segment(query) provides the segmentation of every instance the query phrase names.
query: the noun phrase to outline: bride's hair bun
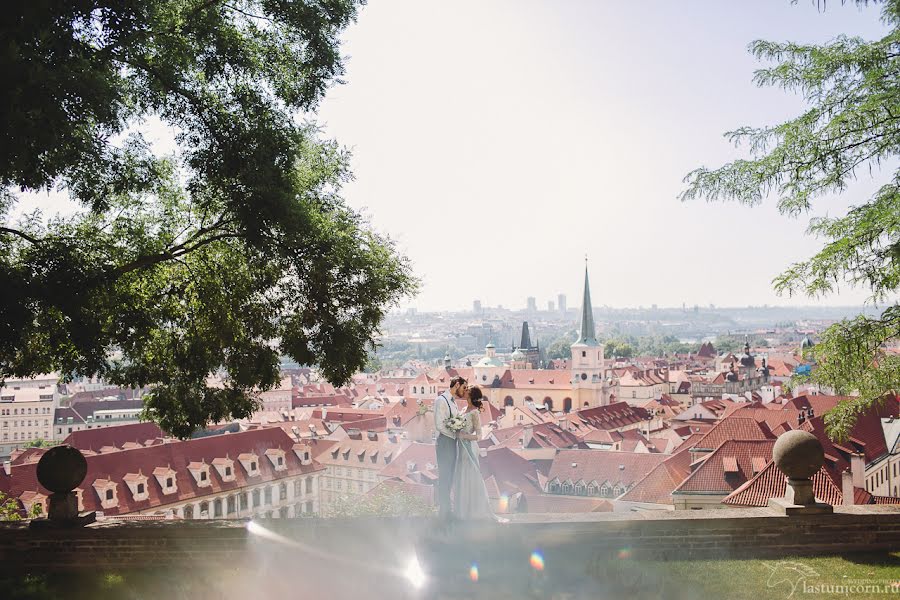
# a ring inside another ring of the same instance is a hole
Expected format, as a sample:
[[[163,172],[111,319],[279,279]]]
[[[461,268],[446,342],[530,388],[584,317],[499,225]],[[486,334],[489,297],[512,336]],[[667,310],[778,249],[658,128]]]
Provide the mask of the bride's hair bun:
[[[472,386],[469,390],[469,398],[473,405],[481,411],[484,411],[483,404],[483,394],[481,390],[478,386]]]

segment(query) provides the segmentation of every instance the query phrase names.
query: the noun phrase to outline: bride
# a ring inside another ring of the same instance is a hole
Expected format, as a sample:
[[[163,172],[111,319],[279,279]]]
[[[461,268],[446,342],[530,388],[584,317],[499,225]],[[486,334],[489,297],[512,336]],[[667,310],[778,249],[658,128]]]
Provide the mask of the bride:
[[[463,416],[467,424],[458,434],[458,452],[453,487],[457,516],[462,520],[484,519],[507,523],[507,520],[495,516],[491,508],[486,488],[480,470],[478,441],[482,439],[482,431],[480,414],[483,410],[483,395],[479,387],[473,385],[468,391],[467,397],[468,407]]]

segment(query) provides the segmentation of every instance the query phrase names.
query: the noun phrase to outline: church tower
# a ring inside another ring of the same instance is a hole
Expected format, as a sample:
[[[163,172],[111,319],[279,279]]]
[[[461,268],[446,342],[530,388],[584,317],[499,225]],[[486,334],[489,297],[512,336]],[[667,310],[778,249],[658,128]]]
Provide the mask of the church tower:
[[[604,379],[604,350],[602,344],[597,340],[594,322],[590,291],[587,263],[585,269],[584,289],[582,306],[581,327],[579,338],[571,347],[571,365],[573,396],[573,409],[577,410],[586,407],[592,407],[608,404]]]

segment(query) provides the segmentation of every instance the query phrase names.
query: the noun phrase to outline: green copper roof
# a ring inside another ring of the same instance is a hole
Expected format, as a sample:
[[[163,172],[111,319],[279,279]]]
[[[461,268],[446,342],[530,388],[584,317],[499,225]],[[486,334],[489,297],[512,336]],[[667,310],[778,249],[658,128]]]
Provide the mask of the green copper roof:
[[[599,342],[596,338],[596,332],[593,317],[592,307],[587,266],[585,268],[584,295],[582,305],[581,332],[579,337],[575,344],[578,345],[599,346]]]

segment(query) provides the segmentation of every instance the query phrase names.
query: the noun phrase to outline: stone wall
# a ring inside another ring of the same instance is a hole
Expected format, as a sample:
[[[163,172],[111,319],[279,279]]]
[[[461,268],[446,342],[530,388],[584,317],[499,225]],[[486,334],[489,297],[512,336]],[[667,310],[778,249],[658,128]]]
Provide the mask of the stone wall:
[[[900,510],[890,507],[838,507],[833,515],[777,516],[768,509],[741,509],[722,511],[615,513],[567,515],[520,515],[507,524],[463,524],[448,532],[437,529],[432,519],[276,520],[258,521],[260,528],[248,529],[246,521],[103,522],[81,529],[51,531],[30,529],[23,524],[3,524],[0,528],[0,572],[36,572],[93,568],[123,569],[155,567],[172,569],[247,563],[247,557],[271,549],[291,553],[316,552],[335,562],[352,557],[383,556],[403,546],[426,557],[431,551],[450,558],[438,561],[447,566],[463,555],[468,562],[476,554],[492,561],[499,554],[517,555],[538,550],[557,561],[590,569],[592,562],[625,552],[630,556],[660,559],[770,557],[900,549]]]

